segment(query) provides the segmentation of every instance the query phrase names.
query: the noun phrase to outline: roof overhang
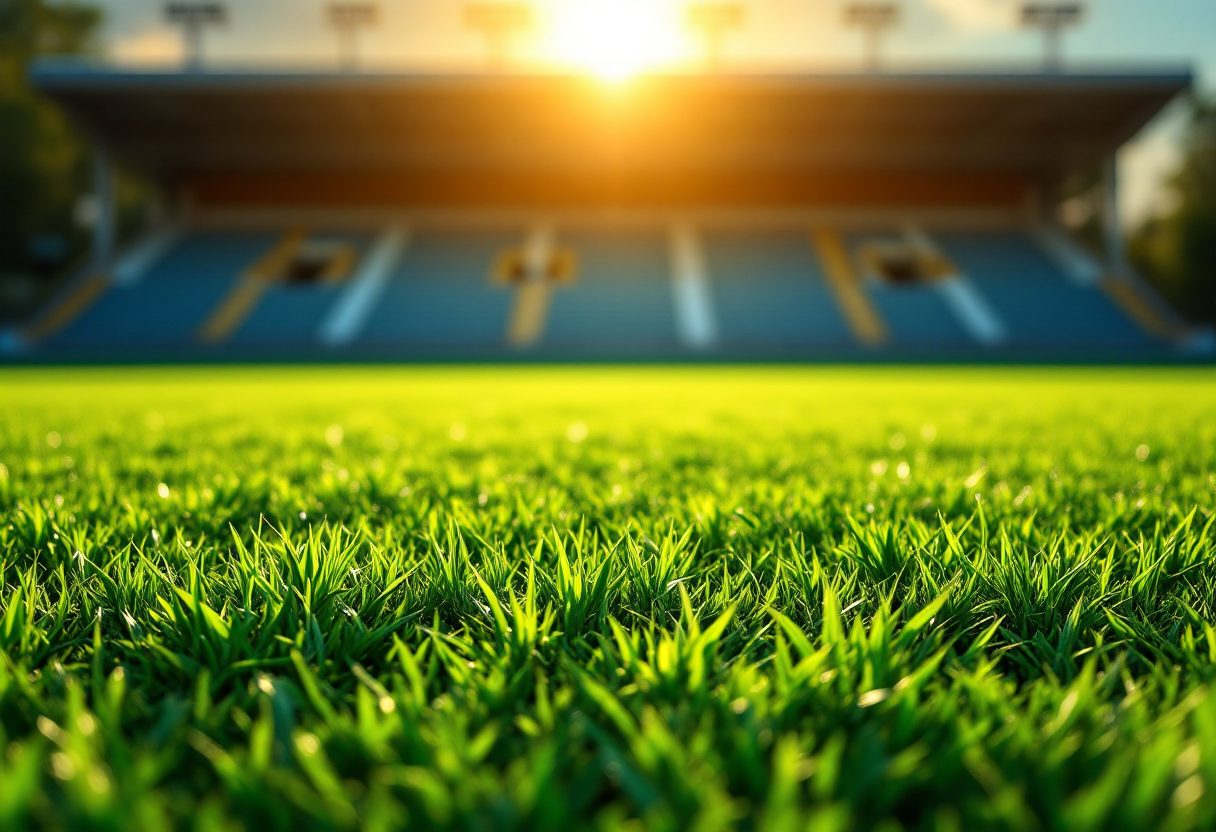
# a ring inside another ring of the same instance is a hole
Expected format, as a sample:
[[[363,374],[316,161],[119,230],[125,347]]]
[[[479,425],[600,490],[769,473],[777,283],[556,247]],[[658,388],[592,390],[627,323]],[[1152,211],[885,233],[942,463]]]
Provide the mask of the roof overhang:
[[[996,174],[1043,179],[1088,166],[1116,150],[1192,82],[1190,72],[816,75],[794,74],[653,75],[614,85],[574,75],[326,74],[250,72],[167,73],[127,71],[80,64],[42,63],[31,72],[34,85],[60,103],[86,131],[128,165],[169,184],[217,175],[434,175],[438,173],[531,175],[646,174],[712,176],[849,174]]]

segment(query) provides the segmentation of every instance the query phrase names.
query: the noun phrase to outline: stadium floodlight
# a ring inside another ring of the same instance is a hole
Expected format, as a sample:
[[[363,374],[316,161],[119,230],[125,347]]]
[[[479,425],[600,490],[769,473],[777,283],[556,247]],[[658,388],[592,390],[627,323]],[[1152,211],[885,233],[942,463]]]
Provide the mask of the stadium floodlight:
[[[886,31],[897,25],[900,19],[900,7],[894,3],[884,2],[856,2],[845,6],[844,21],[848,26],[860,29],[865,33],[866,41],[865,63],[868,71],[875,72],[881,68],[881,56],[882,38]]]
[[[533,20],[532,8],[526,3],[507,0],[492,0],[488,2],[476,2],[467,4],[464,8],[464,22],[468,28],[479,30],[485,38],[488,62],[492,68],[499,69],[505,68],[509,62],[511,39],[515,33],[531,27]]]
[[[380,18],[380,10],[378,4],[366,2],[333,2],[327,8],[327,17],[330,25],[338,33],[341,65],[350,72],[356,69],[359,63],[358,44],[358,35],[360,30],[377,26]]]
[[[185,44],[185,61],[187,66],[195,69],[201,68],[203,61],[203,33],[207,27],[226,25],[228,17],[227,7],[223,4],[214,2],[171,2],[164,5],[164,16],[169,23],[181,27],[183,31]]]
[[[690,28],[700,31],[705,41],[707,64],[712,72],[720,67],[725,36],[731,30],[739,28],[743,25],[745,15],[743,7],[738,2],[721,2],[717,0],[707,0],[691,4],[688,9],[687,21]]]
[[[1084,8],[1080,3],[1027,3],[1022,7],[1021,14],[1022,25],[1026,28],[1037,28],[1043,31],[1045,48],[1044,59],[1044,66],[1049,71],[1055,72],[1060,70],[1063,62],[1062,47],[1062,37],[1064,29],[1077,25],[1083,20]]]

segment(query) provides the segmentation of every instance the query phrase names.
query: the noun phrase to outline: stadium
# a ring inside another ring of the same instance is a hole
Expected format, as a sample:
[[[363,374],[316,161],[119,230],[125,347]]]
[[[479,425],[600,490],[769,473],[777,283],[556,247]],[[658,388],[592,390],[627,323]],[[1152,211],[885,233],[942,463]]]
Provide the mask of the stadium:
[[[1104,6],[976,0],[821,3],[812,11],[865,43],[864,66],[748,65],[725,46],[753,18],[793,28],[798,3],[669,2],[691,34],[693,60],[639,61],[620,41],[658,42],[660,0],[307,5],[338,37],[338,62],[254,60],[303,36],[286,9],[206,2],[156,3],[152,44],[167,31],[181,48],[168,63],[104,60],[96,36],[104,18],[81,5],[15,0],[0,22],[0,151],[29,142],[30,171],[0,170],[33,264],[70,245],[23,314],[0,309],[0,818],[0,830],[755,830],[1177,830],[1216,829],[1216,336],[1153,265],[1147,231],[1127,223],[1127,156],[1204,92],[1205,75],[1184,63],[1063,61],[1062,36],[1080,24],[1148,31],[1146,12]],[[984,20],[1041,31],[1043,61],[900,65],[883,48],[904,21],[917,38],[958,10],[977,43],[1003,43]],[[485,42],[480,60],[392,65],[365,60],[363,35],[403,20],[427,34],[449,18]],[[515,38],[550,15],[592,9],[567,51],[586,60],[563,66],[520,60]],[[1184,215],[1215,169],[1184,162],[1160,228]],[[207,46],[224,25],[254,45],[245,61],[213,59]],[[15,298],[21,250],[0,231],[0,290]],[[1178,40],[1216,14],[1193,9],[1164,27]],[[1203,162],[1203,106],[1183,150]],[[31,43],[18,96],[10,61]],[[1096,209],[1078,224],[1065,209],[1083,198]],[[110,1],[118,30],[137,12]]]
[[[562,75],[421,75],[214,73],[160,74],[47,64],[32,79],[112,155],[157,181],[171,210],[143,239],[118,252],[103,239],[89,269],[34,321],[24,340],[47,356],[443,359],[604,359],[1103,358],[1162,358],[1208,347],[1122,261],[1113,159],[1122,144],[1191,83],[1189,75],[1146,72],[1096,74],[804,75],[712,74],[640,77],[623,86]],[[1109,216],[1106,255],[1093,257],[1054,222],[1050,201],[1068,175],[1106,166]]]

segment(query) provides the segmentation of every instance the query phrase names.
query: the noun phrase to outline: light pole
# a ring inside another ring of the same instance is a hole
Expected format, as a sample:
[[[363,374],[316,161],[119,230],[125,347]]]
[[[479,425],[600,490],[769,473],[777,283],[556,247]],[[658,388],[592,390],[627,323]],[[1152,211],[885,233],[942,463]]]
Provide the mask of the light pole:
[[[185,46],[185,64],[188,69],[197,70],[202,68],[204,56],[203,51],[203,33],[208,26],[218,27],[226,24],[228,17],[227,7],[223,4],[214,2],[171,2],[164,5],[164,18],[172,25],[179,26],[183,31]]]
[[[710,71],[717,71],[721,65],[724,39],[727,33],[731,30],[740,28],[744,23],[745,15],[742,5],[736,2],[722,2],[718,0],[692,3],[688,8],[687,20],[690,27],[700,32],[705,41],[706,57],[707,65]]]
[[[533,20],[532,9],[527,3],[508,0],[490,0],[486,2],[471,2],[464,7],[464,20],[466,27],[480,31],[485,38],[488,64],[494,69],[501,70],[506,68],[510,59],[510,40],[515,33],[531,27]]]
[[[355,71],[359,66],[358,35],[360,30],[373,27],[379,23],[380,15],[379,5],[367,2],[333,2],[327,8],[327,15],[330,26],[337,32],[339,40],[339,58],[341,66],[347,71]]]
[[[1021,10],[1021,22],[1024,27],[1041,29],[1044,35],[1044,69],[1049,72],[1060,72],[1063,66],[1062,41],[1063,30],[1068,27],[1078,25],[1084,16],[1084,7],[1079,3],[1026,3]]]
[[[882,38],[885,32],[898,24],[900,17],[900,9],[895,3],[873,2],[856,2],[846,6],[844,12],[845,25],[863,30],[865,37],[865,66],[868,72],[878,72],[881,68],[881,57]]]

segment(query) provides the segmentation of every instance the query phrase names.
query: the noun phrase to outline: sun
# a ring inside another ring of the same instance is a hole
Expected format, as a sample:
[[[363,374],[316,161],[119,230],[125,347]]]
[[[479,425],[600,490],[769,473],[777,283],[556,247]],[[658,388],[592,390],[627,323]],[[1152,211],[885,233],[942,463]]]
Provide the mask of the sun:
[[[570,0],[562,5],[553,22],[553,50],[556,58],[565,63],[579,67],[606,81],[621,81],[674,59],[679,45],[678,34],[665,12],[665,5],[654,0]]]

